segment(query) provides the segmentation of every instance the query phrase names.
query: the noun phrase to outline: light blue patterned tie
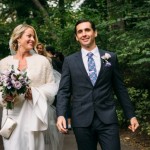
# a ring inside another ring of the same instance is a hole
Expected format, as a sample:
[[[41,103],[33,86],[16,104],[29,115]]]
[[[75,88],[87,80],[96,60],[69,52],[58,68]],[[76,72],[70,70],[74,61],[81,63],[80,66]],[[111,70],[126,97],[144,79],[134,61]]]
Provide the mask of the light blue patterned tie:
[[[87,54],[88,58],[88,64],[89,76],[93,85],[95,85],[95,83],[97,79],[96,67],[95,62],[93,58],[93,54],[94,53],[90,52]]]

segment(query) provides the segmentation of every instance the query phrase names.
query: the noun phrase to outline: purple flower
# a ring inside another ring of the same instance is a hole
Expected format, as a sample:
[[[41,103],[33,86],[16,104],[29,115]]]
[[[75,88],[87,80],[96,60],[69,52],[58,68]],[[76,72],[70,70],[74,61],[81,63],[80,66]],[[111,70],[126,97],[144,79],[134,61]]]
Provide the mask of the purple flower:
[[[7,76],[3,74],[2,74],[0,79],[2,83],[3,82],[6,82],[8,80],[8,76]]]
[[[22,86],[21,82],[17,81],[15,83],[14,81],[13,87],[16,89],[20,89]]]
[[[111,63],[107,61],[105,65],[106,67],[110,67],[111,65]]]

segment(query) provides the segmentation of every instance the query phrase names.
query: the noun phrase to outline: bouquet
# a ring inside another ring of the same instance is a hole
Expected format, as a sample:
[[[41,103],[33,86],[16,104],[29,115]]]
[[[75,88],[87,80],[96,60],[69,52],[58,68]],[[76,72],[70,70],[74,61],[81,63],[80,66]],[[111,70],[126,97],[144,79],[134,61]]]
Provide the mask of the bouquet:
[[[14,105],[14,103],[15,97],[21,94],[24,94],[28,88],[29,86],[30,80],[27,75],[27,72],[23,71],[18,71],[20,70],[15,71],[14,68],[13,64],[11,67],[11,69],[6,70],[3,72],[1,72],[0,77],[0,83],[2,95],[3,99],[4,97],[5,99],[6,95],[10,95],[10,96],[14,97],[14,99],[9,101],[7,101],[7,105],[6,108],[9,109],[13,109]]]

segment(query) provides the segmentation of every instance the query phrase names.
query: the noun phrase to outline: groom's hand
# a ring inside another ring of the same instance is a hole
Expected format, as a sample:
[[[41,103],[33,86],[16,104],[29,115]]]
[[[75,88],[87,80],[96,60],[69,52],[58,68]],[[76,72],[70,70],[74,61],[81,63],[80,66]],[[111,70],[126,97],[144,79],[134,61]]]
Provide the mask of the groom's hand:
[[[66,124],[66,120],[64,116],[59,116],[57,119],[57,124],[56,124],[58,129],[60,133],[64,133],[64,134],[68,133],[68,129],[65,127],[67,127]]]
[[[135,131],[139,126],[139,124],[136,118],[137,117],[132,117],[130,120],[130,125],[128,127],[132,132],[136,132]]]

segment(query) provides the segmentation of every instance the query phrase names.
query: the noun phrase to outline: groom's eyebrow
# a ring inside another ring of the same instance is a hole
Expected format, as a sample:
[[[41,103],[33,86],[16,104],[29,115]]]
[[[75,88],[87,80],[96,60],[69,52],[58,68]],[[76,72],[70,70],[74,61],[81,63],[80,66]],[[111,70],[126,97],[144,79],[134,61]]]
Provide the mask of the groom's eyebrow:
[[[84,31],[91,31],[93,29],[89,28],[83,28],[85,29],[80,29],[76,32],[78,33],[82,33]]]

